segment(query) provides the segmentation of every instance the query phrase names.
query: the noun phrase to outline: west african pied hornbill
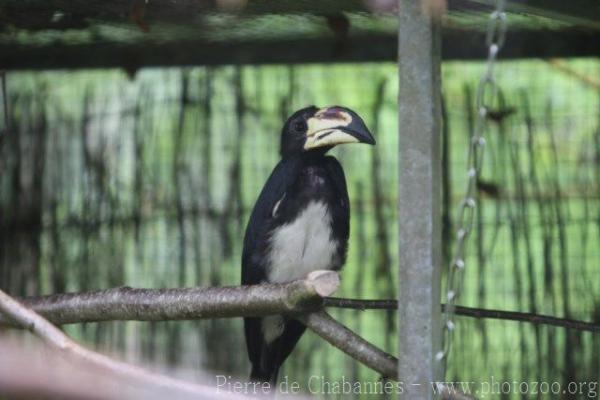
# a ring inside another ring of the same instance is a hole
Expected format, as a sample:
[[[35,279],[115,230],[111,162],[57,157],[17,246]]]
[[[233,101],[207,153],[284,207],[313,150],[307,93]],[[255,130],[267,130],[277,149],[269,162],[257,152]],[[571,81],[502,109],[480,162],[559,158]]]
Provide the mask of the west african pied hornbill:
[[[349,201],[343,169],[335,157],[324,155],[335,145],[347,143],[365,143],[373,145],[375,141],[362,120],[354,111],[336,106],[321,108],[311,106],[295,112],[285,123],[281,135],[280,152],[282,158],[269,177],[256,202],[246,229],[242,259],[242,284],[281,283],[303,278],[313,270],[338,270],[345,263],[349,233]],[[296,320],[282,316],[270,316],[261,318],[244,318],[245,334],[249,358],[252,365],[250,380],[276,384],[279,369],[305,330],[304,326]]]

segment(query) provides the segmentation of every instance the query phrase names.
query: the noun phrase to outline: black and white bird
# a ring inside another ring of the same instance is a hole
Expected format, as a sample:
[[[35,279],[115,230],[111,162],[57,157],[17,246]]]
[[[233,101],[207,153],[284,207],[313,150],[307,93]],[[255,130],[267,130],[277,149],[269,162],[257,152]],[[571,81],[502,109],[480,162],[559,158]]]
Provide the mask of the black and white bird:
[[[345,262],[349,235],[349,201],[344,172],[339,162],[332,156],[326,156],[327,151],[336,145],[347,143],[365,143],[374,145],[375,141],[362,120],[354,111],[336,106],[321,108],[311,106],[295,112],[285,123],[281,135],[280,152],[282,158],[269,177],[256,202],[246,229],[242,259],[242,284],[281,283],[303,278],[311,272],[317,270],[339,270]],[[268,382],[275,386],[279,369],[298,341],[306,328],[296,320],[282,316],[270,316],[261,318],[245,318],[245,334],[249,358],[252,365],[250,379],[256,382]]]

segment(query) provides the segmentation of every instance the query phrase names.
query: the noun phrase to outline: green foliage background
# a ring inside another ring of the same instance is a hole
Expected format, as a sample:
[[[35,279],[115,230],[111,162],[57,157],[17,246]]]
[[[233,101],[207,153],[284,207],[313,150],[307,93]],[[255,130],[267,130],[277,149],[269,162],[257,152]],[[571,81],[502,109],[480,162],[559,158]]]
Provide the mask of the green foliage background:
[[[133,78],[118,70],[75,72],[25,72],[8,74],[9,120],[12,138],[3,143],[0,203],[3,225],[0,286],[17,295],[98,289],[116,286],[157,287],[237,285],[244,225],[257,195],[278,158],[279,131],[286,116],[307,104],[339,104],[355,109],[375,132],[377,147],[343,146],[332,151],[345,167],[352,204],[352,229],[349,255],[339,296],[358,298],[394,298],[396,293],[398,261],[397,235],[403,221],[397,221],[398,166],[397,76],[394,64],[275,66],[142,70]],[[470,241],[461,305],[526,311],[600,322],[600,166],[600,98],[597,86],[600,64],[593,59],[566,61],[571,74],[538,60],[500,62],[497,68],[500,90],[497,109],[515,110],[500,123],[489,121],[483,180],[499,190],[480,192],[476,231]],[[600,381],[600,336],[504,321],[478,321],[459,317],[447,379],[469,381]],[[248,372],[241,320],[150,323],[122,322],[69,326],[65,330],[75,338],[131,360],[173,365],[195,376],[201,369],[242,377]],[[451,62],[443,65],[443,89],[449,154],[443,165],[447,178],[444,248],[446,259],[452,248],[453,222],[465,185],[467,145],[473,113],[474,91],[483,68],[482,63]],[[308,332],[286,363],[283,373],[304,386],[311,375],[373,382],[379,377]],[[333,315],[387,352],[397,353],[396,322],[394,312],[333,310]]]

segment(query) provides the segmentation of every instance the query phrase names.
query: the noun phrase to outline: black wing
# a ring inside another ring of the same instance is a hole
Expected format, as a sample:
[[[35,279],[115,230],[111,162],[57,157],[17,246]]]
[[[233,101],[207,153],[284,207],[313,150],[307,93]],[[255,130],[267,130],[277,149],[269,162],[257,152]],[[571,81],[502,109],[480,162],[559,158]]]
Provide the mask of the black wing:
[[[343,259],[342,264],[344,263],[347,250],[347,244],[349,236],[350,224],[350,208],[349,199],[344,171],[337,159],[332,156],[326,156],[326,163],[330,178],[331,178],[334,185],[337,197],[340,200],[329,210],[333,213],[332,218],[334,224],[333,228],[337,235],[342,239],[340,243],[343,247]]]
[[[266,280],[266,267],[265,257],[268,246],[268,237],[271,227],[273,207],[284,195],[288,187],[295,181],[300,161],[294,157],[279,162],[269,177],[258,198],[251,215],[245,233],[242,257],[242,284],[257,284]],[[251,378],[270,382],[278,371],[277,354],[273,354],[274,358],[269,355],[270,351],[263,339],[261,323],[261,318],[247,317],[244,321],[244,328],[249,358],[252,364]]]
[[[298,158],[289,158],[279,162],[269,177],[262,190],[255,204],[246,228],[242,257],[242,284],[257,284],[263,282],[266,278],[266,267],[264,258],[268,243],[268,238],[272,217],[272,212],[275,205],[284,195],[287,189],[294,181],[297,174],[300,161]]]

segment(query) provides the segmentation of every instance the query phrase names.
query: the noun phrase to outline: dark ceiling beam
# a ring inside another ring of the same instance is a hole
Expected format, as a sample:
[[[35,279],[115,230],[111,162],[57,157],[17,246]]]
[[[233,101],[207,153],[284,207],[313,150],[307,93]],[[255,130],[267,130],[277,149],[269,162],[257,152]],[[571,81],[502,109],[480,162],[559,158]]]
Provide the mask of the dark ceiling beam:
[[[585,30],[563,30],[559,31],[543,30],[534,30],[514,31],[508,30],[506,36],[506,43],[503,47],[498,57],[503,60],[508,59],[540,58],[545,59],[558,58],[597,57],[600,53],[600,32]],[[480,33],[449,31],[443,35],[442,54],[444,60],[484,60],[487,55],[487,48],[483,45],[485,41],[485,35]]]
[[[127,22],[132,14],[133,0],[0,0],[1,11],[0,16],[0,27],[7,25],[33,30],[40,29],[63,29],[84,27],[92,20],[106,22]],[[249,16],[263,14],[313,14],[318,15],[337,14],[343,12],[370,12],[367,0],[248,0],[242,9],[219,8],[216,0],[153,0],[144,4],[144,18],[149,22],[157,20],[184,23],[192,21],[202,14],[219,12],[224,13],[237,13]],[[596,0],[507,0],[508,11],[546,17],[584,27],[600,30],[600,2]],[[484,11],[491,10],[496,0],[448,0],[448,11]],[[53,18],[57,13],[61,15],[61,19]],[[221,4],[235,4],[235,2],[221,2]]]
[[[287,64],[353,62],[396,62],[397,42],[395,36],[352,37],[343,44],[332,39],[315,39],[305,40],[216,44],[194,40],[174,42],[125,44],[112,42],[98,43],[86,45],[68,45],[57,43],[39,46],[0,45],[0,69],[10,70],[37,69],[122,68],[132,72],[144,67],[173,66],[248,64]],[[530,58],[595,57],[600,53],[600,37],[597,33],[585,31],[509,31],[506,45],[499,56],[503,59]],[[446,29],[443,34],[442,56],[444,60],[485,60],[484,34]]]
[[[136,13],[134,6],[138,0],[0,0],[0,32],[3,25],[34,31],[46,29],[79,29],[88,27],[93,23],[130,23],[131,15]],[[310,14],[319,15],[338,14],[344,12],[368,12],[364,0],[248,0],[242,8],[219,7],[216,0],[153,0],[141,4],[143,11],[143,19],[150,24],[157,21],[184,24],[194,23],[204,15],[217,13],[250,16],[269,14],[283,15],[288,14]],[[233,0],[222,4],[236,4]]]

